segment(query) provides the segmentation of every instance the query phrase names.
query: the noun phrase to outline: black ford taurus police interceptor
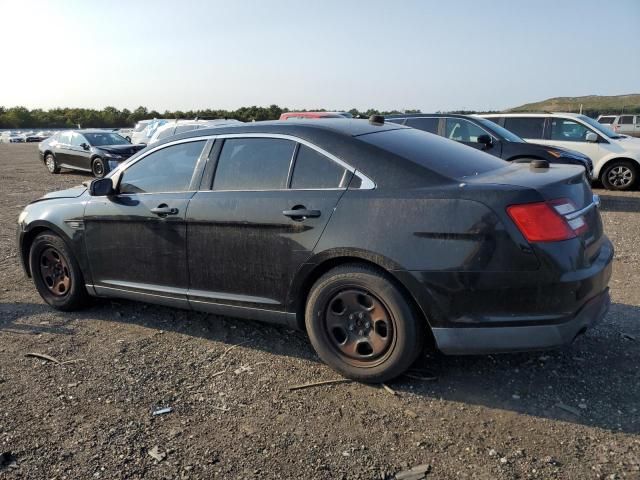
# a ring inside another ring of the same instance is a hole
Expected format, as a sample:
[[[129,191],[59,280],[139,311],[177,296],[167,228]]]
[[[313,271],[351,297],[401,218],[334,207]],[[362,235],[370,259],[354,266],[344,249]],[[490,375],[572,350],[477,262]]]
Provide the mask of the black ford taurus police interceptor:
[[[62,168],[91,172],[96,178],[103,178],[111,169],[145,147],[145,145],[133,145],[120,135],[111,131],[99,130],[76,130],[59,132],[39,144],[40,161],[43,161],[50,173],[59,173]]]
[[[606,314],[609,303],[608,285],[614,248],[603,232],[598,206],[581,166],[510,164],[480,151],[419,130],[381,121],[343,120],[264,122],[188,132],[141,152],[87,188],[79,187],[47,195],[27,206],[19,217],[18,239],[22,260],[44,301],[63,311],[81,307],[90,296],[119,297],[226,315],[269,321],[305,329],[321,359],[346,376],[366,382],[381,382],[399,375],[417,358],[427,337],[444,353],[455,354],[515,351],[553,347],[569,342]]]

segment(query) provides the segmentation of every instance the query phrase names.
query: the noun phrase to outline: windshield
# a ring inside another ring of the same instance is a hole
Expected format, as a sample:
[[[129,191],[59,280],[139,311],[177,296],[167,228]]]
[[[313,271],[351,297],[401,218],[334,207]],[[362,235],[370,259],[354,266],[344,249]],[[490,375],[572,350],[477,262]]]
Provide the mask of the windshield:
[[[617,134],[609,128],[601,124],[595,120],[589,117],[583,115],[579,115],[575,117],[592,127],[600,133],[610,138],[615,139],[623,138],[623,136]]]
[[[109,132],[105,132],[103,133],[84,133],[84,135],[88,141],[92,146],[119,145],[126,145],[130,143],[123,137],[118,134]]]
[[[150,123],[147,121],[145,122],[138,122],[135,127],[133,131],[136,132],[140,132]]]
[[[525,143],[525,141],[520,137],[512,132],[489,120],[482,118],[474,117],[480,124],[494,131],[498,135],[502,136],[504,140],[509,142],[520,143]]]

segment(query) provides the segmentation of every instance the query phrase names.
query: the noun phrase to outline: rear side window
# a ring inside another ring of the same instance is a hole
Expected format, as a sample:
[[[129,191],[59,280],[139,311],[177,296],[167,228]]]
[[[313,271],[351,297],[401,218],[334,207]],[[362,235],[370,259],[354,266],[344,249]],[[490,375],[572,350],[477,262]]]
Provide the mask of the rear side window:
[[[537,139],[542,139],[543,136],[545,117],[506,117],[505,119],[504,128],[514,133],[522,138]]]
[[[283,139],[265,138],[240,138],[225,140],[217,163],[213,186],[213,190],[241,190],[245,191],[286,189],[289,169],[295,147],[295,142]]]
[[[633,124],[633,119],[634,117],[630,115],[623,115],[625,116],[621,116],[620,119],[619,123],[622,124]]]
[[[434,134],[438,134],[438,128],[439,118],[411,118],[407,120],[406,125],[408,126]]]
[[[63,132],[59,134],[58,141],[63,144],[71,144],[71,140],[72,134],[71,132]]]
[[[141,193],[179,192],[188,190],[198,158],[199,158],[206,141],[196,141],[169,146],[153,152],[129,167],[123,172],[120,184],[120,193]]]
[[[427,168],[445,177],[459,179],[483,173],[492,170],[505,167],[505,162],[493,156],[438,136],[431,135],[416,129],[397,129],[359,136],[358,139]]]
[[[295,163],[291,185],[291,189],[312,189],[335,188],[346,188],[350,173],[343,167],[315,150],[304,145],[300,145]]]

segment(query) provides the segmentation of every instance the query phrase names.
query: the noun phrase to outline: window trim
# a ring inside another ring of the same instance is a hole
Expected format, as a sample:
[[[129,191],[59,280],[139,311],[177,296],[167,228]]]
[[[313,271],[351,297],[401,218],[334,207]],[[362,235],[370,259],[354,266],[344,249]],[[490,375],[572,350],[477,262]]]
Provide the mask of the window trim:
[[[161,149],[178,144],[204,140],[207,141],[194,170],[194,175],[204,157],[203,173],[207,165],[214,163],[214,171],[211,177],[210,185],[199,184],[199,188],[188,192],[213,191],[212,187],[215,176],[215,170],[221,150],[217,151],[215,158],[209,158],[214,142],[230,138],[274,138],[290,140],[313,149],[325,156],[356,176],[361,179],[361,186],[354,190],[371,190],[376,188],[376,183],[364,174],[334,155],[306,140],[292,135],[272,133],[248,133],[233,133],[190,137],[173,141],[155,146],[132,161],[120,164],[115,170],[111,178],[115,190],[119,186],[122,175],[126,170],[151,154]],[[293,191],[316,190],[347,190],[348,186],[340,188],[310,189],[285,189],[275,190],[271,189],[263,190],[238,190],[241,191],[282,191],[289,190]],[[184,192],[160,192],[164,193],[186,193]],[[192,178],[191,188],[194,183]],[[296,146],[294,153],[298,151]],[[138,195],[147,193],[135,193]],[[224,190],[216,190],[221,192]]]
[[[198,190],[197,188],[200,183],[204,173],[205,167],[207,161],[214,142],[210,137],[196,137],[185,139],[161,145],[156,147],[142,155],[133,162],[115,172],[111,179],[118,196],[170,194],[177,194],[190,193],[195,194]],[[204,146],[196,162],[188,188],[186,190],[174,191],[150,192],[134,192],[130,193],[122,192],[118,192],[124,172],[129,168],[150,155],[158,151],[178,144],[195,142],[204,141]]]

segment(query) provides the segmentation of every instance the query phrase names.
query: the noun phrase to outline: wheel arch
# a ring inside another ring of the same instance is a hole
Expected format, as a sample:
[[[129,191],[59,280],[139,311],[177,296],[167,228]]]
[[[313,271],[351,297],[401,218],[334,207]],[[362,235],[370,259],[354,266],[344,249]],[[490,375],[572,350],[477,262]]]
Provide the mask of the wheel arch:
[[[46,156],[50,154],[56,159],[56,156],[52,149],[47,149],[43,151],[43,155],[42,158],[43,164],[46,160]]]
[[[419,301],[414,286],[403,281],[406,277],[397,274],[404,270],[390,260],[382,256],[356,250],[347,252],[333,252],[320,255],[311,263],[306,263],[293,281],[288,303],[290,310],[295,313],[297,326],[300,330],[305,331],[305,310],[307,299],[314,284],[324,274],[337,267],[350,264],[356,264],[365,265],[373,268],[389,278],[392,283],[404,294],[428,331],[428,336],[432,336],[431,331],[430,313],[424,301]]]
[[[602,176],[607,166],[613,162],[618,161],[627,161],[635,164],[637,170],[640,174],[640,159],[635,159],[631,157],[625,156],[614,156],[598,164],[598,169],[594,173],[598,180],[602,181]]]
[[[29,263],[29,253],[34,240],[39,233],[50,232],[56,235],[62,239],[70,250],[74,251],[70,240],[65,232],[55,225],[48,222],[40,221],[31,225],[28,230],[24,232],[21,238],[20,251],[21,259],[26,273],[28,277],[32,276]]]

